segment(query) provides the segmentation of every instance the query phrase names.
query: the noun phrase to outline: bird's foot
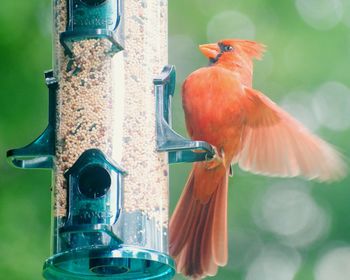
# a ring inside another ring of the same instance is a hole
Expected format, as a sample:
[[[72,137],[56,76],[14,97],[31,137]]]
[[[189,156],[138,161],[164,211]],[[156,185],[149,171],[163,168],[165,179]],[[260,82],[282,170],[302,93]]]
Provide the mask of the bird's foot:
[[[216,168],[219,166],[225,166],[226,163],[225,158],[225,154],[222,148],[220,151],[220,154],[218,151],[216,148],[217,147],[213,147],[215,152],[214,156],[211,160],[207,161],[205,167],[209,170]]]

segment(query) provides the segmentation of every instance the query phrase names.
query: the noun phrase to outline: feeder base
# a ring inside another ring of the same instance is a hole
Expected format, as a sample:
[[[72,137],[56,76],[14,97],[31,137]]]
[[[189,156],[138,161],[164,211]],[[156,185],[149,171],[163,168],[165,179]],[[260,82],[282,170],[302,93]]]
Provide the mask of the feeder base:
[[[84,248],[72,250],[54,255],[45,262],[43,270],[43,275],[46,280],[67,280],[98,279],[102,278],[106,280],[123,279],[159,279],[161,280],[172,279],[175,273],[175,265],[173,259],[168,255],[151,250],[144,249],[139,247],[127,246],[122,245],[116,248],[106,247]]]

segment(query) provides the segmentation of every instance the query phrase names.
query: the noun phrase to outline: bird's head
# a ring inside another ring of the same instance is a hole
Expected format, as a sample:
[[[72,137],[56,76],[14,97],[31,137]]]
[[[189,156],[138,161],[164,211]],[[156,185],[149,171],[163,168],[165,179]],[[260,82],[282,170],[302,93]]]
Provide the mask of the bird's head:
[[[209,44],[204,44],[199,46],[200,51],[209,59],[212,64],[220,63],[227,64],[251,64],[253,59],[261,59],[263,53],[265,49],[264,45],[256,42],[247,40],[231,39],[225,39],[227,40],[222,40],[217,43]]]

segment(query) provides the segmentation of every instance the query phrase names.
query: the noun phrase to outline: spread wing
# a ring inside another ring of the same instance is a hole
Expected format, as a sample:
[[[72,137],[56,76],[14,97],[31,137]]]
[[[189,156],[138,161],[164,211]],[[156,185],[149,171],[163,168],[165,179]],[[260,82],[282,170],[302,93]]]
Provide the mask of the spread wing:
[[[260,92],[246,87],[242,105],[245,111],[244,128],[242,134],[242,148],[238,159],[238,163],[241,168],[250,172],[272,176],[290,177],[301,176],[311,179],[317,179],[320,181],[330,181],[339,179],[346,175],[346,165],[340,153],[332,146],[310,132],[301,124]]]

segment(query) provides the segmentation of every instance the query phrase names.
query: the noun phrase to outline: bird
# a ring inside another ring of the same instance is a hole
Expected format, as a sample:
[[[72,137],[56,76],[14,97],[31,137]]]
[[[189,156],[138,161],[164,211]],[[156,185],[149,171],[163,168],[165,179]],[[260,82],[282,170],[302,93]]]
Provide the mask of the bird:
[[[185,80],[182,86],[182,101],[187,131],[192,140],[207,141],[215,150],[215,156],[211,160],[194,163],[186,184],[169,222],[169,253],[175,260],[178,272],[195,280],[216,275],[219,266],[226,266],[228,259],[227,210],[228,181],[232,165],[236,164],[243,170],[258,174],[275,177],[292,177],[299,176],[320,181],[334,181],[343,178],[348,170],[343,155],[333,146],[312,133],[300,123],[261,92],[252,86],[254,59],[261,59],[265,50],[265,45],[254,41],[241,39],[226,39],[215,43],[199,45],[199,49],[209,60],[209,65],[195,70]]]

